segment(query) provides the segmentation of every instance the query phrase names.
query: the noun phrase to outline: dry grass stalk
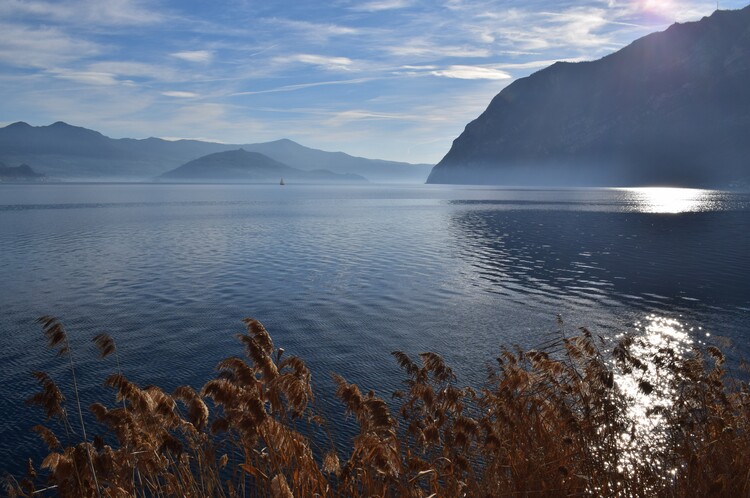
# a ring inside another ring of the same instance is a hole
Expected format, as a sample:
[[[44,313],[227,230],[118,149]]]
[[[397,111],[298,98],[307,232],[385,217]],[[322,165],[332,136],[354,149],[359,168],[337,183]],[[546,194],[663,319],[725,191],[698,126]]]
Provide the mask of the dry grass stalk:
[[[404,389],[389,403],[336,375],[337,395],[360,429],[342,459],[336,451],[314,452],[313,440],[296,428],[299,423],[319,424],[322,418],[314,409],[310,373],[302,360],[275,348],[267,330],[256,320],[245,319],[247,333],[239,336],[249,359],[229,358],[219,363],[216,377],[208,381],[199,392],[183,385],[170,395],[153,386],[139,387],[117,372],[105,380],[123,407],[111,408],[96,402],[90,411],[110,432],[105,436],[64,447],[48,425],[34,427],[51,451],[37,470],[31,464],[24,480],[5,483],[9,496],[31,496],[43,487],[60,496],[94,496],[98,490],[93,477],[97,475],[104,496],[272,496],[396,496],[400,497],[465,496],[673,496],[750,495],[750,394],[746,385],[727,380],[724,355],[714,346],[682,356],[666,349],[646,358],[636,354],[639,338],[625,337],[609,355],[586,328],[573,336],[562,335],[536,351],[503,350],[482,390],[456,387],[456,376],[439,355],[424,353],[415,361],[401,351],[392,354],[405,373]],[[655,396],[660,388],[676,393],[669,409],[655,405],[643,417],[658,417],[663,429],[657,441],[630,441],[640,422],[629,411],[633,397],[619,388],[616,376],[634,375],[642,397]],[[49,424],[57,421],[69,430],[62,392],[47,374],[35,373],[42,390],[28,401],[43,408]],[[46,316],[42,322],[50,345],[70,354],[60,322]],[[659,386],[643,373],[658,364],[666,385]],[[115,352],[112,338],[99,337],[96,341],[102,352]]]
[[[37,319],[37,323],[41,324],[44,334],[48,341],[48,346],[51,350],[57,348],[59,356],[67,355],[70,367],[73,388],[83,439],[83,447],[88,449],[88,440],[80,400],[79,392],[75,370],[73,355],[66,333],[61,323],[56,317],[46,315]],[[86,451],[88,465],[91,472],[91,477],[97,496],[101,496],[100,488],[91,455]]]

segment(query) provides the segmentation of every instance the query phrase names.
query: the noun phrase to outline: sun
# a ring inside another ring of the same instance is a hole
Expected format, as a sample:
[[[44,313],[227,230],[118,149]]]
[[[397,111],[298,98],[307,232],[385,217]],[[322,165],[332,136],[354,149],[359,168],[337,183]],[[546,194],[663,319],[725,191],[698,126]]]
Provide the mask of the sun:
[[[676,7],[674,0],[636,0],[637,5],[640,10],[650,13],[657,14],[666,14],[674,11]]]

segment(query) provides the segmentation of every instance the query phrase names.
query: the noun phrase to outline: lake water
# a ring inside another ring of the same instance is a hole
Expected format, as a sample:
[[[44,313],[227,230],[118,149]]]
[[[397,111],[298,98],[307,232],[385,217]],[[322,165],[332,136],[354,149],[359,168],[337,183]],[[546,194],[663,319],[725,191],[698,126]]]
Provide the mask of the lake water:
[[[113,394],[99,385],[114,368],[113,359],[98,360],[90,337],[108,331],[117,341],[124,373],[133,380],[171,390],[179,384],[203,385],[220,359],[243,352],[233,335],[243,330],[240,320],[249,315],[265,323],[277,346],[303,358],[312,369],[320,405],[334,413],[344,412],[333,396],[332,371],[387,398],[403,378],[389,352],[399,349],[413,355],[426,349],[443,355],[458,373],[459,381],[478,385],[502,345],[534,346],[555,333],[558,313],[571,331],[582,325],[607,338],[633,330],[651,316],[678,320],[694,340],[706,340],[707,334],[732,339],[734,356],[750,357],[750,194],[672,189],[513,190],[482,187],[415,186],[288,186],[46,184],[0,186],[0,471],[22,472],[26,456],[39,456],[44,447],[28,429],[44,420],[42,411],[24,406],[24,400],[37,388],[29,372],[44,369],[64,386],[69,382],[64,363],[46,348],[36,317],[48,313],[62,318],[72,342],[86,406],[95,400],[112,404]]]

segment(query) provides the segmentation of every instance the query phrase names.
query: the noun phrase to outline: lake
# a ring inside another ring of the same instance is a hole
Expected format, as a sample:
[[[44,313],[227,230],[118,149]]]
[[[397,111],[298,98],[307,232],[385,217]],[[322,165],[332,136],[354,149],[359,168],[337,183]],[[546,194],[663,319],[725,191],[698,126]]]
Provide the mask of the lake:
[[[734,357],[750,357],[750,193],[673,189],[615,189],[547,190],[436,186],[374,186],[99,184],[0,185],[0,471],[23,472],[26,456],[39,456],[45,449],[29,428],[43,421],[43,411],[23,405],[36,386],[30,371],[45,370],[66,387],[69,381],[65,363],[47,348],[35,318],[46,313],[61,318],[71,339],[85,406],[96,400],[112,405],[112,392],[101,387],[104,377],[115,370],[114,359],[98,360],[90,337],[106,330],[116,339],[124,374],[140,384],[156,384],[168,390],[182,384],[203,385],[220,359],[243,352],[233,335],[243,330],[241,319],[250,315],[265,324],[277,346],[303,358],[311,368],[320,406],[335,414],[344,409],[334,398],[331,371],[387,398],[403,379],[389,352],[398,349],[413,355],[426,349],[443,355],[463,382],[479,386],[502,345],[535,346],[556,333],[558,313],[572,332],[582,325],[606,338],[642,330],[646,322],[661,318],[678,321],[693,341],[709,341],[718,336]]]

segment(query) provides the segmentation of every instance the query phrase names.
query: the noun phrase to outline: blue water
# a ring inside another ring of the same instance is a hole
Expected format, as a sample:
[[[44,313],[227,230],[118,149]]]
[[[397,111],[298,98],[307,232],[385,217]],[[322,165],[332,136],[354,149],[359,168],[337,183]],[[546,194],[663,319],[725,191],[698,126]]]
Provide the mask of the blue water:
[[[112,358],[98,361],[90,337],[108,331],[117,341],[124,373],[133,380],[171,390],[180,384],[203,385],[221,358],[243,353],[233,334],[242,331],[241,318],[251,315],[265,323],[277,345],[305,360],[312,369],[321,407],[334,413],[344,412],[332,395],[331,371],[386,397],[401,385],[398,368],[389,353],[398,349],[414,355],[427,349],[443,355],[465,383],[479,384],[502,345],[534,346],[555,331],[558,313],[572,330],[582,325],[607,338],[626,331],[650,314],[677,319],[700,340],[707,335],[730,338],[736,356],[750,357],[750,194],[664,189],[627,190],[513,190],[478,187],[416,186],[288,186],[46,184],[0,186],[0,471],[22,472],[26,456],[38,456],[45,450],[29,428],[43,421],[43,412],[23,404],[36,387],[30,371],[46,370],[65,387],[69,381],[65,363],[46,348],[35,318],[48,313],[62,318],[71,339],[86,406],[95,400],[112,403],[112,393],[99,386],[115,368]]]

